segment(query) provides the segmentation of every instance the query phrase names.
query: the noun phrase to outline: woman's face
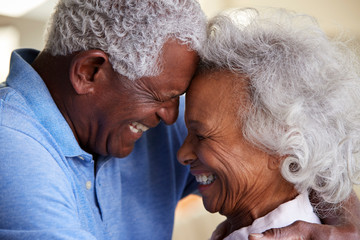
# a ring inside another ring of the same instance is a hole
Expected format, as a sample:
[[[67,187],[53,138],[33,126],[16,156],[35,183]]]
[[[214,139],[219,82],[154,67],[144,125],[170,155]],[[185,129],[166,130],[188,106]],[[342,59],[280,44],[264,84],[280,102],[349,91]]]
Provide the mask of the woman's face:
[[[232,79],[240,77],[226,71],[215,72],[198,74],[193,80],[186,94],[186,106],[185,119],[188,130],[188,135],[178,153],[178,160],[183,164],[190,164],[191,173],[195,176],[199,184],[199,190],[203,197],[203,202],[206,209],[211,212],[219,212],[224,215],[234,214],[234,211],[240,211],[252,209],[262,200],[262,195],[271,183],[272,178],[280,176],[278,170],[272,172],[269,168],[269,161],[273,159],[267,154],[255,148],[243,138],[241,124],[236,116],[239,111],[245,110],[247,96],[244,87],[246,83],[234,85]],[[234,96],[241,100],[235,100]]]

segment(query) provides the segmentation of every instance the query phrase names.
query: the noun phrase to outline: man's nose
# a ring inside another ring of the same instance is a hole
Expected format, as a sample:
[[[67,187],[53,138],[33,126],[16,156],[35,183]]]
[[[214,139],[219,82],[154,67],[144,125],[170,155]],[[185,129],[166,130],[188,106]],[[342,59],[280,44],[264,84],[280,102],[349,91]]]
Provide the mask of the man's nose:
[[[184,165],[186,165],[190,164],[197,159],[197,157],[193,150],[193,146],[190,140],[189,136],[187,136],[183,144],[180,148],[177,153],[177,158],[180,163]]]
[[[166,124],[168,125],[172,124],[177,120],[179,108],[179,97],[175,97],[177,98],[174,98],[165,102],[163,102],[161,106],[156,113],[159,118]]]

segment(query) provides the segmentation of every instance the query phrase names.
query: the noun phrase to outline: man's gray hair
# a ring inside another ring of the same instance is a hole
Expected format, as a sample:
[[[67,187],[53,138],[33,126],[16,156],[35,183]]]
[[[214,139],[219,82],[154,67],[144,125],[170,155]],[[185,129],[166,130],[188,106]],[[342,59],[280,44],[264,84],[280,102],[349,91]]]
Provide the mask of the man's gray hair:
[[[342,42],[334,39],[330,40],[311,17],[281,10],[258,11],[254,9],[232,10],[212,19],[208,26],[208,39],[201,53],[203,64],[203,70],[230,70],[241,76],[249,77],[248,88],[251,109],[243,116],[239,116],[243,124],[243,133],[247,139],[258,147],[272,154],[283,157],[282,174],[289,182],[293,183],[300,192],[313,189],[327,202],[337,203],[349,196],[353,183],[359,184],[359,160],[354,157],[354,152],[359,152],[360,136],[360,85],[359,58]]]
[[[177,40],[182,44],[187,44],[191,50],[198,51],[205,37],[206,18],[200,7],[199,3],[195,0],[60,0],[57,6],[49,24],[45,50],[53,55],[66,55],[78,51],[93,49],[99,49],[107,53],[115,71],[133,80],[146,76],[154,76],[159,74],[161,70],[161,63],[159,58],[163,44],[171,38]]]

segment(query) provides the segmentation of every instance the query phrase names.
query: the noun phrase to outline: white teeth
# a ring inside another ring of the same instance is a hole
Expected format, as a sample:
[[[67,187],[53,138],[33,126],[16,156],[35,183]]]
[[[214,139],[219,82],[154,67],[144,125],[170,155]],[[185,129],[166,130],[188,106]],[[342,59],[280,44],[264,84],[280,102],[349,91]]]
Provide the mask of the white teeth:
[[[200,174],[202,175],[195,175],[196,179],[197,182],[203,185],[207,185],[210,184],[215,181],[216,177],[214,174],[208,175],[208,176],[204,174]]]
[[[137,129],[131,125],[129,125],[129,129],[130,127],[131,132],[136,133],[138,133],[142,131]]]
[[[137,122],[131,122],[133,123],[129,124],[129,127],[131,131],[135,133],[139,133],[147,131],[149,128],[142,124]]]

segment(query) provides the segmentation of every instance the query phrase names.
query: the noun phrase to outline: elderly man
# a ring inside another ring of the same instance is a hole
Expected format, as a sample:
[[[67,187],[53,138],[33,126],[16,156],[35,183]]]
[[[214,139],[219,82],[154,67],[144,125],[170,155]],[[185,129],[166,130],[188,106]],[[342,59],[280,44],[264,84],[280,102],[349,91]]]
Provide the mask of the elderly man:
[[[0,239],[170,239],[172,234],[174,210],[179,199],[193,191],[196,183],[188,174],[188,170],[176,163],[176,152],[182,141],[185,130],[179,122],[169,129],[165,124],[174,124],[178,115],[179,96],[185,92],[194,73],[198,59],[196,52],[205,36],[205,18],[198,3],[192,0],[174,1],[95,1],[65,0],[58,3],[50,25],[45,49],[41,52],[25,49],[15,51],[12,56],[10,73],[5,88],[1,89],[1,111],[0,144],[1,174]],[[100,155],[118,157],[123,159],[100,157]],[[134,149],[134,144],[146,132]]]
[[[178,200],[195,190],[197,184],[187,169],[176,162],[176,153],[187,133],[181,116],[178,121],[179,96],[185,92],[194,73],[198,60],[196,53],[205,37],[205,18],[196,0],[154,0],[131,1],[107,0],[60,0],[52,18],[45,48],[42,52],[26,49],[17,50],[12,55],[10,72],[5,86],[0,89],[0,162],[1,183],[0,188],[0,239],[171,239],[174,211]],[[180,114],[184,106],[180,104]],[[284,232],[293,232],[291,228]]]

